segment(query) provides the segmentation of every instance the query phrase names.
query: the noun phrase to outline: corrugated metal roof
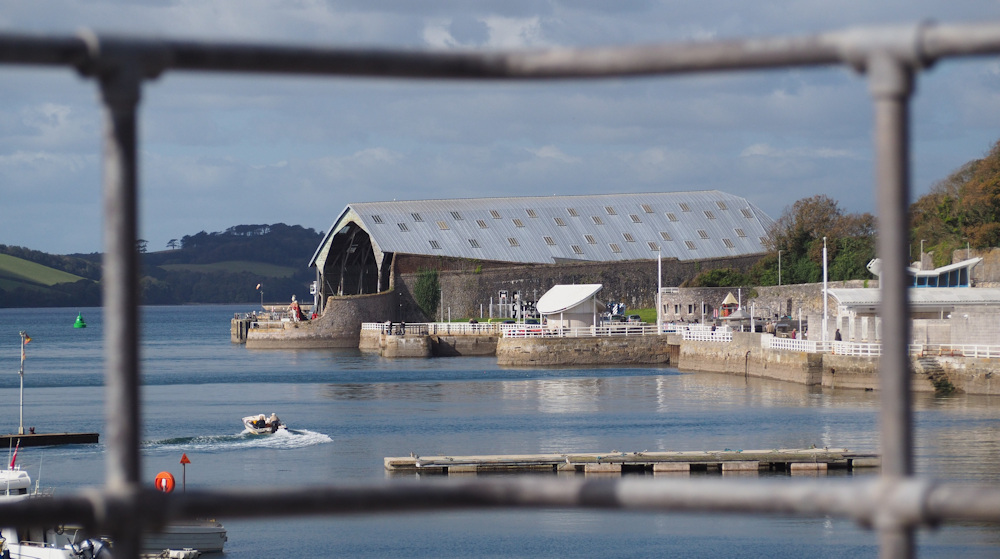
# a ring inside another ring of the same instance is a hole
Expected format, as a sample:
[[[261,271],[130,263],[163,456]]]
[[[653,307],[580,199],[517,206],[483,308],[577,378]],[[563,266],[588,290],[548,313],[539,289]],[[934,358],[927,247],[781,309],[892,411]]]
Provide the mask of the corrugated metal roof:
[[[324,244],[352,218],[352,210],[379,249],[384,252],[433,255],[512,262],[549,263],[562,260],[605,261],[655,259],[659,250],[663,257],[689,261],[764,253],[763,243],[774,220],[747,199],[718,191],[687,192],[403,201],[351,203],[327,234]],[[314,259],[324,251],[321,244]]]

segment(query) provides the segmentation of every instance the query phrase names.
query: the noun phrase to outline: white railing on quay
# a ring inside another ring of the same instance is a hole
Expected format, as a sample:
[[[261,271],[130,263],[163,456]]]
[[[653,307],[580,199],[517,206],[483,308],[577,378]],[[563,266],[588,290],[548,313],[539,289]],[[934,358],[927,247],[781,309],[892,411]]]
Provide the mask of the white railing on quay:
[[[954,344],[914,344],[911,348],[911,352],[923,356],[941,356],[946,357],[951,356],[990,359],[995,359],[1000,358],[1000,346],[994,345]]]
[[[648,336],[661,334],[655,325],[635,323],[617,323],[612,325],[566,328],[550,327],[545,325],[533,324],[501,324],[502,337],[515,338],[539,337],[544,338],[569,337],[607,337]]]
[[[682,338],[686,341],[726,342],[732,342],[733,338],[733,331],[728,328],[713,329],[703,327],[698,329],[687,329],[682,332]]]
[[[458,322],[414,323],[386,322],[367,322],[362,324],[361,329],[365,331],[375,331],[399,335],[404,328],[406,334],[415,335],[501,335],[501,323],[486,323]],[[512,324],[508,326],[516,326]]]

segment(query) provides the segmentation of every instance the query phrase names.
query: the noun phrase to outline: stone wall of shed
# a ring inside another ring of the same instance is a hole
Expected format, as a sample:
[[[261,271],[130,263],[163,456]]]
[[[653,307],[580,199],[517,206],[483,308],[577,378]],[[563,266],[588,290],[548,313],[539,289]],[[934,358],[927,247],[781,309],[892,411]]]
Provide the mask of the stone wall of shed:
[[[473,260],[404,255],[397,255],[394,264],[396,272],[395,286],[398,293],[402,320],[413,321],[435,320],[439,317],[425,317],[414,300],[412,293],[421,269],[439,269],[439,279],[443,292],[443,307],[451,309],[451,318],[479,318],[481,304],[487,316],[491,296],[497,304],[499,291],[519,291],[529,300],[536,300],[556,284],[579,284],[598,283],[604,286],[597,296],[601,301],[622,301],[630,308],[655,308],[657,280],[657,264],[655,260],[608,262],[590,262],[547,264],[523,264],[515,265]],[[673,259],[662,261],[662,281],[664,286],[679,285],[702,271],[719,268],[732,268],[746,272],[761,256],[754,255],[735,258],[683,262]]]

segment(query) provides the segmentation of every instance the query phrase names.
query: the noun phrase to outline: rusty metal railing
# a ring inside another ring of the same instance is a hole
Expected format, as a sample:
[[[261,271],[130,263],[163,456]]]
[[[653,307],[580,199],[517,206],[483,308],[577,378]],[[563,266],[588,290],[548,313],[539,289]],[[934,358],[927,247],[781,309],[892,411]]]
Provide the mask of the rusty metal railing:
[[[106,388],[106,483],[104,489],[72,496],[0,505],[0,524],[24,525],[40,521],[76,521],[114,536],[118,557],[137,557],[142,528],[202,514],[247,517],[262,514],[346,514],[451,508],[546,507],[640,508],[653,510],[831,515],[853,519],[877,530],[882,557],[914,557],[914,529],[943,521],[966,520],[1000,523],[1000,489],[936,483],[914,477],[908,342],[909,332],[906,265],[909,188],[909,107],[915,75],[940,59],[1000,53],[1000,22],[960,25],[922,25],[851,29],[809,36],[604,48],[476,53],[432,52],[302,47],[147,39],[85,33],[73,37],[0,33],[0,64],[71,67],[99,83],[104,109],[104,277]],[[523,80],[641,76],[847,64],[867,76],[874,105],[877,204],[883,316],[880,427],[882,473],[877,481],[842,483],[640,480],[592,481],[519,479],[410,484],[317,490],[248,492],[218,491],[166,496],[140,486],[140,419],[138,339],[137,175],[136,112],[143,83],[168,71],[181,71],[467,80]]]

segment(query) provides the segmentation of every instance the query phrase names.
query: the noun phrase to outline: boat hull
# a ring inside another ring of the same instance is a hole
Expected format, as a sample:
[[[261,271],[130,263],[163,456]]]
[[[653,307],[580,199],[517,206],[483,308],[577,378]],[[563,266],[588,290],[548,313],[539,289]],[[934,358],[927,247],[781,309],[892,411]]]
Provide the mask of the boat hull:
[[[228,538],[226,530],[221,523],[214,522],[206,522],[202,523],[172,523],[159,532],[150,532],[143,535],[142,553],[158,553],[166,549],[173,549],[177,550],[188,548],[195,549],[203,553],[215,553],[222,552],[224,545]]]

